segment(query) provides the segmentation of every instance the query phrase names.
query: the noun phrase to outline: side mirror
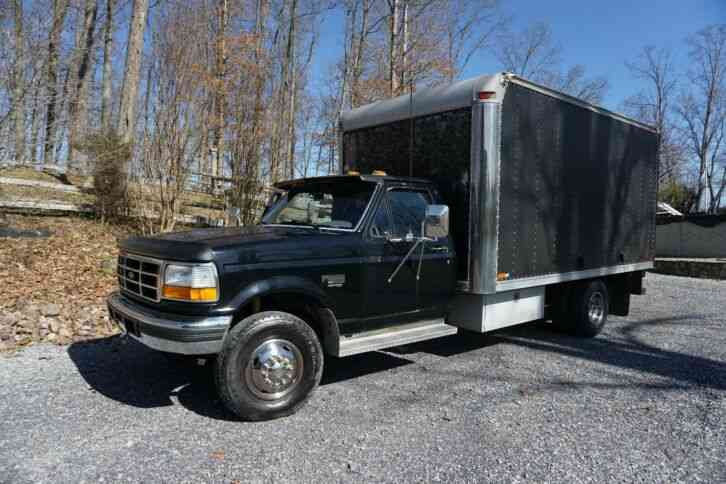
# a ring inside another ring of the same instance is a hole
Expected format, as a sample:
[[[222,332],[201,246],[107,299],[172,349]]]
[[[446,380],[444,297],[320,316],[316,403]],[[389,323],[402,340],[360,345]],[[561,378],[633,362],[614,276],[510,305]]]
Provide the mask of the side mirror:
[[[446,205],[428,205],[426,208],[423,233],[424,237],[435,240],[448,237],[449,233],[449,207]]]

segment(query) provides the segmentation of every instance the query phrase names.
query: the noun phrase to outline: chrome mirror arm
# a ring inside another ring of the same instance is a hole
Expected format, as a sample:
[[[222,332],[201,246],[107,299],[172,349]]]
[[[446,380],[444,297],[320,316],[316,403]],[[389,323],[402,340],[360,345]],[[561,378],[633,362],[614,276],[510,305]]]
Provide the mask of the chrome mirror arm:
[[[394,278],[403,266],[413,252],[424,240],[422,237],[413,244],[411,248],[400,262],[394,271],[389,277],[387,281],[390,284]]]
[[[424,236],[424,223],[422,223],[421,233],[421,237],[415,239],[415,242],[411,248],[400,262],[394,271],[389,277],[387,281],[390,284],[394,278],[411,255],[418,246],[421,245],[421,251],[418,263],[416,277],[416,281],[420,280],[420,274],[422,262],[424,254],[424,246],[426,242],[434,241],[436,239],[429,238]],[[401,242],[405,239],[395,239],[395,241]],[[394,239],[390,239],[391,242],[394,242]]]

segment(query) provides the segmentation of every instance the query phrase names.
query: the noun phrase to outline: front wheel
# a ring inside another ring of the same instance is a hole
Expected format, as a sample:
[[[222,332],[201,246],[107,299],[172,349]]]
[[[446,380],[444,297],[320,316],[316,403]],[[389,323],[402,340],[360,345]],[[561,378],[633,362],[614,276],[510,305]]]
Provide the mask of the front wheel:
[[[267,420],[292,414],[305,404],[318,384],[322,375],[323,365],[322,347],[313,329],[296,316],[282,312],[269,311],[253,315],[238,323],[228,334],[222,350],[217,357],[215,372],[216,385],[221,399],[228,409],[245,420]]]

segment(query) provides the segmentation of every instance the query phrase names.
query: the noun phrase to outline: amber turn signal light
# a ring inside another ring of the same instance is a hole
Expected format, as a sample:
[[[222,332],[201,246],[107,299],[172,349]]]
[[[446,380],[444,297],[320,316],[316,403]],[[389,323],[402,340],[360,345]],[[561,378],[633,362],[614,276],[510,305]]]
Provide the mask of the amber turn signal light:
[[[218,298],[217,288],[212,287],[208,288],[194,288],[178,286],[163,286],[163,297],[168,299],[192,301],[197,302],[215,302]]]

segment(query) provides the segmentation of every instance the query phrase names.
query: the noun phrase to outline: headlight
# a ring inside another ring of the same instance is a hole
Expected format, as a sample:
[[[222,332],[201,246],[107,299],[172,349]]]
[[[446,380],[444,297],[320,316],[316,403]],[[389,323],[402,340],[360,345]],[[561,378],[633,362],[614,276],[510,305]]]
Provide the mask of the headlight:
[[[168,264],[165,268],[163,289],[162,294],[165,299],[199,302],[216,302],[219,297],[219,287],[216,266],[212,263],[205,264]]]

